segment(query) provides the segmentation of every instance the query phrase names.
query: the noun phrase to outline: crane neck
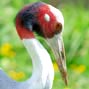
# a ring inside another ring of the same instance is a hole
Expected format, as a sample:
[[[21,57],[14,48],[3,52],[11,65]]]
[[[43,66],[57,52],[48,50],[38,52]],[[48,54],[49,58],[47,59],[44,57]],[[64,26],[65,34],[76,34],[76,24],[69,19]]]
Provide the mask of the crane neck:
[[[42,86],[43,87],[46,85],[47,79],[49,80],[49,84],[47,84],[51,86],[49,87],[53,87],[52,86],[54,75],[54,71],[51,59],[47,51],[46,50],[41,44],[38,40],[34,39],[23,39],[24,46],[25,46],[28,52],[31,57],[33,66],[33,70],[31,78],[27,81],[29,82],[32,83],[34,82],[34,84],[37,84]],[[46,88],[41,88],[41,89],[45,89]],[[52,88],[47,88],[47,89],[51,89]]]

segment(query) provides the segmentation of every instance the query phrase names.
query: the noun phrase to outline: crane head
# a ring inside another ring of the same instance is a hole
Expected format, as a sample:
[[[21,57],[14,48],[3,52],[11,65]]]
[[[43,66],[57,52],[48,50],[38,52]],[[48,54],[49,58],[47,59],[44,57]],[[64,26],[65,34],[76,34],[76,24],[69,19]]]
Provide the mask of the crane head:
[[[19,35],[22,40],[25,39],[31,39],[36,38],[35,33],[36,33],[41,36],[45,38],[49,44],[51,48],[52,48],[56,58],[57,63],[63,79],[64,79],[65,84],[67,85],[67,76],[66,61],[64,47],[62,39],[62,31],[64,27],[64,19],[61,12],[59,10],[52,6],[48,4],[46,4],[42,2],[39,2],[25,6],[17,15],[16,18],[16,28]]]

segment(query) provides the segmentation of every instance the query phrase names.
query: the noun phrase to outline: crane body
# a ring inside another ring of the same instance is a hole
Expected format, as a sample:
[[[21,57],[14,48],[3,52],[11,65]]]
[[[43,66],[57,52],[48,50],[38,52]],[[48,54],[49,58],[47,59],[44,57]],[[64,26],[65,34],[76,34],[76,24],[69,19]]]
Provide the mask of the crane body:
[[[65,55],[64,46],[62,38],[62,31],[64,27],[64,19],[62,15],[61,11],[60,11],[54,7],[50,5],[46,4],[42,2],[38,2],[30,5],[25,6],[17,15],[16,18],[16,28],[17,32],[25,47],[28,53],[31,57],[33,66],[32,76],[30,78],[23,82],[18,82],[14,80],[13,80],[9,77],[6,74],[1,68],[0,71],[0,89],[52,89],[53,82],[54,78],[54,70],[50,55],[44,47],[36,37],[35,33],[42,37],[46,39],[46,40],[49,44],[49,45],[52,49],[55,55],[56,59],[56,61],[60,70],[62,77],[66,85],[67,85],[67,75]]]

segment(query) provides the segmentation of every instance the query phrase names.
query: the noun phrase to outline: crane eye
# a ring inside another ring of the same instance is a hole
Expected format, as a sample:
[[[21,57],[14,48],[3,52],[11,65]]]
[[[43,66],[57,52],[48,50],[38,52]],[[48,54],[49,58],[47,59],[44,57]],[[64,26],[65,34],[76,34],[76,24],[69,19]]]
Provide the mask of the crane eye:
[[[56,27],[55,31],[56,29],[55,34],[56,34],[60,33],[62,30],[62,24],[61,23],[57,23],[55,29]]]

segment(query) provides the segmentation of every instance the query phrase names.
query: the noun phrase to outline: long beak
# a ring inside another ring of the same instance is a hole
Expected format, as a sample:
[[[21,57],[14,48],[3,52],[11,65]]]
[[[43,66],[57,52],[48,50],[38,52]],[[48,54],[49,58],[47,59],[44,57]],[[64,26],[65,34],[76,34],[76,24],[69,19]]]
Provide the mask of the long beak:
[[[53,51],[55,55],[57,64],[58,64],[58,67],[61,73],[63,79],[66,85],[68,84],[67,74],[66,63],[66,59],[65,55],[64,44],[62,38],[62,36],[60,35],[55,35],[53,38],[49,39],[47,39],[47,40]]]

